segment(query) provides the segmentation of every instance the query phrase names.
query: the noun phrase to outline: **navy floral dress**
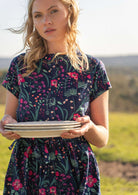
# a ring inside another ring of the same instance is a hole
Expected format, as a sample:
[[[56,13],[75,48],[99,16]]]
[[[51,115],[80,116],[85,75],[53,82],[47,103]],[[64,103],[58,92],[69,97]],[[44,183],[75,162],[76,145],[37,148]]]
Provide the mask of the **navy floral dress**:
[[[23,68],[23,60],[24,54],[21,54],[12,60],[6,78],[3,82],[3,86],[18,98],[17,119],[18,122],[28,121],[61,120],[74,120],[80,116],[89,115],[89,104],[101,94],[110,88],[110,84],[103,63],[97,59],[90,56],[88,56],[90,69],[86,71],[76,71],[71,64],[67,55],[62,55],[58,56],[52,61],[54,54],[48,54],[38,62],[36,70],[27,77],[22,78]],[[82,137],[71,139],[62,139],[61,137],[49,138],[21,138],[16,141],[11,157],[5,179],[4,195],[51,195],[100,195],[100,183],[99,172],[96,160],[92,150],[86,139],[82,135]]]

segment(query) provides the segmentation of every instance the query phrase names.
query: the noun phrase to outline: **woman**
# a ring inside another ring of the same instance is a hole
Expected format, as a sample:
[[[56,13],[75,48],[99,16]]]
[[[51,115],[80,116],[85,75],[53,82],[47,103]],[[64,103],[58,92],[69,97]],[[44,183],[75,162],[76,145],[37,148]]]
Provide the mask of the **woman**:
[[[79,11],[77,6],[75,0],[29,0],[28,9],[28,17],[24,26],[19,32],[26,32],[25,44],[28,48],[25,54],[21,54],[13,59],[3,85],[7,90],[6,106],[5,115],[1,121],[1,134],[8,139],[12,140],[16,138],[16,143],[12,153],[5,180],[4,194],[34,195],[38,194],[42,195],[47,194],[71,194],[78,195],[87,194],[100,194],[100,184],[98,167],[89,143],[98,147],[102,147],[106,145],[108,141],[108,91],[110,84],[103,63],[97,59],[84,54],[80,49],[76,41],[77,29],[77,22]],[[28,121],[39,121],[42,120],[75,120],[82,123],[81,130],[71,130],[61,135],[61,137],[36,139],[32,138],[20,138],[20,136],[14,133],[7,133],[4,129],[5,124],[10,123]]]

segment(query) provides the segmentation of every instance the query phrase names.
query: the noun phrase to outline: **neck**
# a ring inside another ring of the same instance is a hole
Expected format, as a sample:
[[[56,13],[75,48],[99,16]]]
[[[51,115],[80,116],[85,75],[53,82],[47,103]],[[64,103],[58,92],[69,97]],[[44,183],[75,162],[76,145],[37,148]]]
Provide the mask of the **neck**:
[[[52,43],[48,43],[48,51],[49,55],[51,53],[56,53],[54,54],[59,53],[65,53],[66,55],[67,51],[67,48],[65,42],[63,43],[50,42]]]

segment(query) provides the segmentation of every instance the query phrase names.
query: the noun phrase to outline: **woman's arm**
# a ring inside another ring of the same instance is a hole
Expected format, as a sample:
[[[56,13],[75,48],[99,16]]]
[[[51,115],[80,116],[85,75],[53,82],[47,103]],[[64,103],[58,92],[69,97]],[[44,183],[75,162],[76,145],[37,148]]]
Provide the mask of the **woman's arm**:
[[[71,130],[67,132],[69,133],[65,133],[61,135],[64,138],[73,138],[78,137],[83,135],[89,143],[90,143],[98,147],[102,147],[106,145],[108,141],[109,133],[108,122],[109,124],[108,117],[108,91],[106,91],[94,100],[90,105],[90,118],[89,116],[79,117],[76,121],[80,122],[83,124],[80,130]]]
[[[0,132],[5,138],[6,136],[6,138],[11,140],[20,138],[20,136],[12,132],[5,132],[4,129],[4,125],[6,125],[8,123],[14,123],[18,122],[16,120],[16,111],[18,104],[18,100],[12,93],[7,90],[6,97],[6,101],[5,114],[1,121],[0,122]]]
[[[89,142],[94,145],[98,147],[102,147],[106,145],[108,141],[109,135],[109,127],[108,110],[109,110],[108,105],[108,91],[105,92],[94,100],[90,105],[90,113],[91,111],[90,118],[91,116],[90,126],[88,132],[86,132],[84,136],[87,140]],[[88,119],[85,120],[89,121],[90,120],[89,116]]]

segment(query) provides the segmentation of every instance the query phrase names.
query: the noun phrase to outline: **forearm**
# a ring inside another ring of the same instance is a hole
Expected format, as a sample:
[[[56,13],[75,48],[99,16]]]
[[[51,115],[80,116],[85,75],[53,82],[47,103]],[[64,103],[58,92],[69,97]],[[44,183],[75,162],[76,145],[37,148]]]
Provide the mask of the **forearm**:
[[[89,132],[86,132],[84,136],[89,143],[96,146],[97,147],[103,147],[107,144],[109,137],[109,130],[103,126],[99,125],[95,125],[94,123],[91,123],[90,127],[88,131]]]

